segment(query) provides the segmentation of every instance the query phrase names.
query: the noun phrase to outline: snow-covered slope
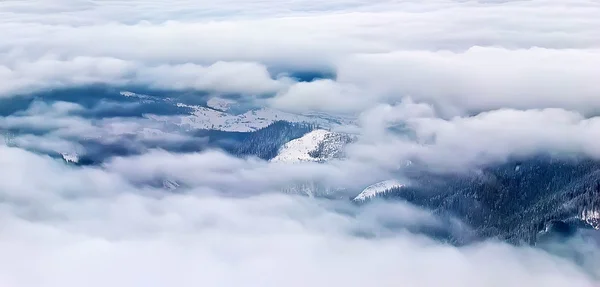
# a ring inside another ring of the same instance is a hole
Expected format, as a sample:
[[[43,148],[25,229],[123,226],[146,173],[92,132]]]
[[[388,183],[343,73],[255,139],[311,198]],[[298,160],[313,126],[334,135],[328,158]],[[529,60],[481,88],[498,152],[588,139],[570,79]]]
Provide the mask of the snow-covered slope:
[[[132,98],[137,98],[143,101],[165,101],[165,104],[173,104],[179,107],[192,109],[192,113],[188,115],[166,116],[161,116],[153,114],[146,114],[145,117],[164,124],[175,125],[185,129],[209,129],[236,132],[251,132],[265,127],[277,121],[300,122],[316,124],[322,127],[331,127],[335,125],[343,124],[354,123],[354,119],[321,114],[316,113],[312,114],[297,114],[285,112],[267,107],[258,109],[253,109],[241,114],[229,113],[233,107],[239,107],[237,102],[233,100],[216,97],[211,98],[207,101],[206,106],[190,105],[177,102],[177,99],[167,98],[159,98],[127,91],[121,91],[120,94],[125,97]]]
[[[365,201],[385,192],[390,189],[405,186],[397,180],[386,180],[388,181],[383,181],[369,186],[362,191],[359,195],[354,198],[354,201]]]
[[[207,106],[215,110],[226,112],[227,111],[236,103],[235,101],[221,98],[213,97],[207,101]]]
[[[580,219],[581,219],[586,222],[595,229],[600,230],[600,211],[598,210],[584,210],[581,212]]]
[[[248,111],[242,114],[232,114],[211,108],[199,106],[188,105],[179,103],[177,106],[190,108],[194,111],[190,115],[175,117],[170,116],[168,117],[152,115],[147,115],[147,118],[162,122],[174,124],[186,129],[210,129],[235,132],[251,132],[265,127],[277,121],[300,122],[315,124],[326,127],[333,126],[332,120],[283,112],[281,111],[269,108],[264,108]]]
[[[352,136],[346,134],[333,132],[322,129],[318,129],[308,133],[302,137],[291,141],[285,144],[280,150],[277,156],[270,161],[275,162],[284,162],[288,163],[313,161],[314,162],[321,162],[343,157],[344,146],[353,140]]]
[[[61,155],[64,160],[68,163],[73,163],[77,164],[79,162],[79,158],[77,154],[73,153],[62,153]]]
[[[273,162],[283,162],[290,163],[295,162],[318,161],[319,158],[312,157],[310,153],[318,148],[320,143],[328,136],[331,132],[322,129],[318,129],[308,133],[302,137],[291,141],[285,144],[281,149],[276,157],[271,160]]]

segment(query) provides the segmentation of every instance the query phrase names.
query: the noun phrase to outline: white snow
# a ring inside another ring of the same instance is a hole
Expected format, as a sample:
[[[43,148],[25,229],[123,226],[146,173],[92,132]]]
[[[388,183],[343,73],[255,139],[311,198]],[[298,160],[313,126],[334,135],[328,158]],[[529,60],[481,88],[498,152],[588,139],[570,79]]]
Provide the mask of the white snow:
[[[362,191],[359,195],[354,198],[354,201],[364,201],[368,199],[372,198],[392,188],[397,187],[403,187],[403,184],[396,180],[387,180],[385,181],[379,182],[369,186]]]
[[[212,97],[207,102],[207,107],[177,103],[177,107],[184,107],[192,109],[191,115],[173,116],[161,116],[149,114],[144,117],[160,122],[170,124],[174,124],[185,129],[210,129],[234,132],[251,132],[265,127],[276,121],[301,122],[310,123],[329,128],[338,123],[346,123],[352,121],[348,119],[330,116],[326,116],[322,114],[297,114],[285,112],[266,107],[264,108],[251,110],[241,114],[233,114],[227,112],[238,102],[218,97]],[[121,95],[127,97],[134,97],[146,100],[155,100],[150,96],[127,91],[120,91]]]
[[[79,158],[77,154],[71,153],[61,153],[62,157],[66,162],[71,163],[77,163],[79,162]]]
[[[126,91],[122,91],[119,93],[123,96],[128,97],[135,97],[136,95],[137,94],[132,92]]]
[[[141,94],[136,93],[128,91],[120,91],[120,95],[124,96],[125,97],[133,97],[141,99],[151,99],[151,97],[147,95]]]
[[[595,229],[600,230],[600,211],[598,210],[585,210],[580,214],[581,219],[591,225]]]
[[[211,129],[236,132],[251,132],[265,127],[276,121],[281,120],[292,122],[302,122],[319,124],[325,126],[331,125],[328,120],[278,111],[270,108],[265,108],[248,111],[242,114],[236,115],[205,107],[189,105],[178,103],[177,106],[190,108],[194,110],[191,115],[178,117],[174,119],[173,117],[162,117],[154,115],[148,115],[147,117],[154,120],[173,123],[184,128],[193,129]]]
[[[242,114],[231,114],[227,112],[238,103],[233,100],[216,97],[212,97],[207,102],[207,107],[177,103],[177,107],[184,107],[192,109],[191,115],[175,116],[170,116],[144,115],[149,119],[170,124],[174,124],[186,129],[210,129],[234,132],[251,132],[265,127],[276,121],[301,122],[316,124],[323,127],[330,128],[335,125],[354,123],[355,119],[350,117],[344,117],[327,115],[319,113],[297,114],[277,110],[267,107],[248,111]],[[139,98],[148,101],[155,101],[153,97],[128,91],[120,91],[121,96]]]
[[[302,137],[291,141],[285,144],[281,149],[276,157],[271,160],[273,162],[280,162],[291,163],[298,162],[317,161],[320,159],[311,157],[309,153],[317,148],[320,142],[322,142],[331,132],[322,129],[318,129],[308,133]]]
[[[225,112],[226,111],[230,109],[232,105],[234,105],[236,102],[232,100],[225,99],[216,97],[213,97],[207,101],[207,106],[213,109]]]

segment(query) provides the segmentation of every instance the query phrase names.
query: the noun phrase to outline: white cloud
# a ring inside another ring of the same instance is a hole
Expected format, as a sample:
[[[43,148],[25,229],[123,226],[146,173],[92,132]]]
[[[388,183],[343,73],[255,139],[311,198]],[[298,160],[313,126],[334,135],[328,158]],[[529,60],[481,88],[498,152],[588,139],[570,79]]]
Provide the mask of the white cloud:
[[[434,104],[448,115],[452,115],[506,108],[526,109],[539,108],[562,108],[575,110],[589,114],[595,114],[600,106],[600,89],[594,82],[600,72],[600,50],[558,50],[538,48],[513,50],[501,48],[491,48],[475,47],[461,53],[445,52],[407,51],[382,54],[356,56],[343,62],[338,72],[338,80],[354,83],[380,95],[379,100],[409,96],[418,101],[427,101]]]
[[[374,102],[370,97],[368,93],[362,92],[350,84],[344,84],[331,80],[318,80],[310,82],[301,82],[295,84],[270,100],[270,104],[275,108],[296,112],[313,111],[323,112],[344,113],[362,111]]]
[[[414,122],[419,140],[426,141],[430,139],[433,147],[425,157],[434,157],[438,160],[442,159],[459,163],[482,162],[497,160],[503,160],[509,156],[524,156],[539,153],[548,152],[558,154],[574,155],[583,154],[598,159],[600,154],[594,147],[599,139],[597,132],[600,128],[600,118],[585,119],[579,114],[558,109],[546,109],[544,110],[529,110],[525,111],[507,110],[493,111],[469,118],[457,118],[447,121],[436,119],[429,119],[418,120]]]
[[[175,0],[167,6],[161,1],[77,3],[66,1],[37,3],[44,9],[15,1],[1,8],[6,16],[0,23],[5,40],[0,45],[0,77],[6,84],[0,88],[0,94],[10,96],[16,93],[52,87],[95,83],[142,84],[160,88],[196,89],[219,93],[278,94],[267,103],[291,111],[364,112],[361,119],[363,138],[370,138],[369,155],[356,152],[356,156],[377,158],[376,147],[398,145],[392,153],[402,158],[416,153],[425,158],[445,157],[445,144],[422,147],[386,135],[387,120],[397,123],[411,116],[412,108],[386,111],[376,107],[382,103],[394,104],[408,96],[416,102],[416,108],[428,103],[427,112],[447,118],[473,111],[491,111],[502,108],[526,109],[561,108],[588,116],[594,114],[600,105],[595,79],[600,67],[598,48],[600,41],[595,37],[598,7],[591,2],[536,1],[480,2],[432,1],[428,2],[350,1],[323,2],[307,0],[264,3],[228,2],[242,7],[236,12],[222,2],[206,1],[201,4]],[[545,144],[533,139],[526,144],[519,144],[510,127],[501,131],[511,140],[502,143],[514,146],[484,159],[494,160],[515,152],[522,147],[529,152],[547,149],[582,152],[596,156],[590,145],[594,137],[574,123],[562,133],[566,138],[543,136],[544,140],[557,140]],[[115,130],[139,131],[139,123],[123,125],[111,122],[101,127],[114,132],[108,134],[86,124],[81,126],[71,116],[48,122],[39,115],[32,115],[26,120],[35,125],[60,125],[60,136],[93,132],[104,136],[118,134]],[[331,67],[337,72],[337,78],[309,83],[294,83],[288,78],[273,78],[266,69],[288,67],[316,69]],[[3,118],[4,127],[24,124],[25,118]],[[441,126],[431,134],[446,134],[449,139],[452,133],[442,130],[444,120],[430,119]],[[133,7],[141,13],[123,17],[123,7]],[[455,118],[451,124],[480,120],[480,118]],[[50,17],[43,11],[65,11]],[[495,146],[485,144],[474,150],[484,150]],[[422,120],[417,128],[424,128],[426,120]],[[399,158],[391,156],[386,165]],[[581,119],[581,125],[594,123]]]
[[[600,128],[600,117],[587,118],[578,113],[561,109],[541,109],[525,110],[503,109],[495,110],[468,117],[455,117],[448,119],[436,118],[431,106],[406,101],[397,105],[382,105],[365,112],[361,117],[361,140],[347,149],[349,158],[362,162],[394,168],[401,166],[406,160],[417,160],[425,163],[432,168],[467,169],[486,164],[503,162],[511,158],[547,154],[565,157],[585,157],[600,159],[600,154],[595,146],[600,139],[598,132]],[[399,128],[399,132],[390,132],[389,128]]]
[[[241,1],[192,3],[188,1],[170,1],[168,5],[157,1],[99,2],[74,5],[69,1],[45,1],[38,6],[16,2],[2,7],[3,19],[0,24],[3,40],[0,57],[0,80],[10,83],[1,94],[12,94],[17,91],[51,86],[104,81],[119,83],[135,72],[151,73],[158,86],[214,89],[213,84],[223,87],[224,80],[235,91],[278,91],[279,84],[265,77],[264,72],[231,64],[210,66],[218,62],[255,62],[266,65],[314,69],[332,67],[349,79],[340,84],[381,83],[385,86],[371,85],[362,93],[372,100],[381,90],[396,94],[410,93],[416,100],[434,98],[439,104],[450,103],[458,108],[495,108],[506,103],[517,108],[563,107],[588,112],[598,105],[591,107],[581,104],[597,92],[593,80],[597,72],[597,52],[600,42],[596,36],[599,8],[590,1],[569,2],[550,0],[494,2],[431,1],[427,2],[351,1],[320,2],[310,0],[256,3]],[[204,67],[219,69],[204,75]],[[183,72],[179,81],[170,72]],[[43,11],[66,11],[50,16]],[[354,54],[382,54],[355,58]],[[124,14],[128,7],[140,13]],[[229,80],[231,75],[239,75],[239,79]],[[455,54],[441,51],[467,52]],[[163,67],[162,71],[148,69]]]
[[[14,149],[0,147],[0,162],[11,169],[3,169],[0,192],[4,200],[0,205],[3,225],[0,282],[13,286],[127,286],[136,285],[165,286],[234,286],[238,285],[263,286],[328,286],[332,285],[361,286],[375,283],[380,286],[436,286],[444,285],[479,286],[507,285],[550,286],[594,286],[594,279],[582,272],[573,264],[539,251],[491,242],[470,247],[458,248],[436,243],[425,238],[385,227],[390,221],[399,226],[431,222],[431,215],[399,203],[361,210],[347,203],[334,202],[272,194],[247,197],[227,197],[204,192],[205,185],[201,182],[187,194],[157,194],[152,190],[139,189],[122,180],[122,175],[113,171],[90,168],[71,168],[59,162]],[[361,237],[357,233],[371,233],[375,237]],[[36,176],[21,180],[35,171]]]
[[[168,89],[186,89],[249,95],[276,94],[268,103],[287,110],[360,113],[360,141],[349,148],[347,160],[324,164],[276,165],[253,159],[237,159],[215,151],[187,154],[152,151],[131,158],[116,158],[97,168],[70,167],[59,161],[0,145],[0,241],[0,285],[13,286],[294,286],[495,286],[593,286],[599,282],[572,264],[533,249],[520,248],[493,242],[461,248],[442,245],[425,238],[389,229],[383,221],[391,220],[404,226],[437,223],[430,213],[400,204],[360,210],[339,201],[323,201],[271,193],[291,184],[310,181],[349,188],[348,193],[388,176],[407,160],[419,159],[435,167],[466,167],[539,152],[582,154],[597,158],[599,117],[592,117],[600,107],[597,79],[600,72],[599,6],[593,1],[534,0],[530,1],[328,1],[104,1],[47,0],[41,1],[4,1],[0,7],[0,97],[54,88],[101,83],[120,85],[135,84]],[[61,150],[70,146],[64,138],[94,136],[107,140],[141,131],[151,123],[121,118],[92,121],[70,114],[83,108],[72,103],[36,104],[27,111],[0,118],[1,128],[35,128],[52,130],[47,137],[17,137],[19,146]],[[318,70],[328,68],[337,72],[335,79],[301,84],[269,74],[269,70]],[[189,188],[180,195],[136,185],[157,178],[175,179]],[[399,136],[388,130],[406,125],[415,134]],[[360,232],[373,233],[373,238],[355,236]],[[472,111],[484,113],[466,117]]]
[[[286,86],[289,81],[284,78],[276,80],[272,79],[264,65],[252,62],[217,62],[208,66],[192,64],[147,66],[136,62],[104,57],[77,57],[70,59],[57,59],[53,56],[29,62],[18,62],[11,65],[0,66],[0,77],[6,84],[0,87],[0,96],[12,96],[52,88],[68,87],[93,84],[130,85],[142,85],[154,88],[162,89],[185,90],[189,89],[222,93],[259,94],[273,93]]]
[[[101,101],[93,108],[89,110],[78,104],[60,101],[49,104],[40,100],[34,100],[26,110],[22,110],[4,117],[0,116],[0,131],[10,145],[40,152],[85,154],[86,152],[81,142],[90,141],[108,145],[118,143],[122,145],[129,144],[128,149],[142,152],[145,148],[144,143],[156,143],[165,145],[170,144],[174,146],[193,141],[199,150],[205,142],[201,139],[194,139],[189,135],[176,131],[166,129],[163,123],[144,118],[129,117],[93,118],[86,118],[82,116],[85,112],[94,111],[99,108],[103,109],[112,108]],[[122,108],[125,104],[116,104]],[[83,91],[80,96],[87,96]],[[126,143],[123,138],[130,138]]]
[[[173,66],[160,66],[142,69],[137,74],[134,81],[136,83],[141,83],[153,87],[165,89],[192,89],[215,92],[228,93],[251,94],[265,94],[274,93],[285,86],[285,79],[281,79],[281,82],[272,79],[265,66],[260,64],[249,62],[245,63],[239,62],[217,62],[207,67],[204,67],[192,64],[188,64]]]

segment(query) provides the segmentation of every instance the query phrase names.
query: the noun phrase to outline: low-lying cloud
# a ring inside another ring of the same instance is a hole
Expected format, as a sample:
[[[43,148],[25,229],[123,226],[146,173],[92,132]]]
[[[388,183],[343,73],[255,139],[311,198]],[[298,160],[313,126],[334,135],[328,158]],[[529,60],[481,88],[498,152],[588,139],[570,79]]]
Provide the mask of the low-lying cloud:
[[[3,199],[0,210],[3,215],[2,250],[0,281],[11,286],[77,286],[81,284],[92,286],[168,285],[189,286],[200,284],[212,286],[255,285],[265,286],[298,285],[328,286],[332,284],[348,286],[362,286],[366,284],[418,286],[458,285],[465,286],[519,285],[538,286],[594,286],[594,279],[570,262],[537,250],[492,242],[459,248],[441,244],[421,236],[409,233],[402,226],[418,224],[435,224],[435,218],[415,208],[400,203],[360,210],[343,202],[325,201],[278,194],[235,197],[219,196],[201,183],[185,194],[164,194],[151,189],[140,189],[122,180],[120,173],[94,168],[73,168],[56,161],[3,146],[0,150],[2,166],[11,165],[11,173],[3,173],[0,185]],[[32,172],[38,175],[26,181],[19,180]],[[394,230],[385,226],[395,223]]]
[[[381,105],[361,115],[361,140],[347,149],[349,158],[383,164],[391,168],[406,160],[416,160],[434,168],[466,169],[493,163],[501,163],[510,159],[521,158],[543,154],[567,157],[583,157],[600,159],[600,155],[594,147],[599,139],[596,132],[600,129],[600,117],[587,118],[579,113],[562,109],[536,109],[526,110],[502,109],[481,113],[475,116],[444,119],[436,117],[433,106],[405,101],[397,105]],[[390,127],[401,126],[401,132],[389,132]]]
[[[49,90],[96,85],[201,93],[213,96],[239,96],[243,101],[298,113],[342,114],[356,120],[356,125],[338,128],[355,132],[358,140],[347,147],[345,159],[327,163],[279,164],[252,158],[237,158],[215,149],[198,152],[171,152],[146,146],[147,140],[179,146],[197,139],[144,116],[145,112],[113,114],[103,113],[118,106],[121,112],[136,108],[136,104],[99,100],[96,106],[41,97],[0,117],[0,130],[17,133],[0,146],[0,253],[0,285],[7,286],[301,286],[598,286],[597,252],[588,252],[585,267],[541,250],[490,241],[458,248],[414,232],[416,227],[447,227],[432,212],[399,202],[359,206],[347,200],[372,183],[398,175],[411,162],[446,171],[456,171],[543,153],[599,159],[598,143],[600,96],[597,80],[600,70],[600,7],[593,1],[534,0],[530,1],[322,1],[310,0],[253,2],[245,1],[95,1],[50,0],[46,1],[5,1],[0,4],[0,97],[8,102]],[[108,146],[125,140],[136,156],[112,157],[100,165],[80,167],[36,153],[85,152],[90,138]],[[333,188],[328,200],[282,193],[287,187],[311,183]],[[336,76],[307,82],[286,76],[297,71],[328,71]],[[170,193],[153,184],[155,180],[175,181],[181,188]],[[92,97],[83,90],[77,96]]]

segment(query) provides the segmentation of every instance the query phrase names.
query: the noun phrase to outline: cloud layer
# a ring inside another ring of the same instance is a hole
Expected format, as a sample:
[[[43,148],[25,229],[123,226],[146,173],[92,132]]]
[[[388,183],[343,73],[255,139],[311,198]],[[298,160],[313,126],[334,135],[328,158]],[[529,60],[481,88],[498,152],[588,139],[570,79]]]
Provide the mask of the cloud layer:
[[[152,84],[158,87],[183,88],[248,93],[281,92],[280,102],[295,103],[295,109],[314,109],[315,101],[295,100],[298,87],[286,92],[288,85],[269,78],[261,66],[316,69],[332,68],[341,75],[336,88],[315,83],[324,95],[321,109],[360,111],[361,103],[337,108],[330,104],[339,97],[336,91],[348,89],[346,85],[359,85],[361,93],[370,103],[409,96],[429,101],[456,113],[508,107],[519,108],[566,108],[592,114],[599,104],[595,96],[598,92],[594,80],[598,72],[598,48],[600,41],[595,35],[600,8],[592,1],[569,2],[555,1],[476,2],[434,1],[426,3],[375,1],[339,1],[325,4],[314,1],[291,1],[261,5],[235,1],[230,5],[208,1],[194,5],[184,1],[174,1],[167,11],[161,2],[117,2],[76,5],[68,1],[49,1],[35,9],[22,3],[9,1],[2,9],[7,16],[0,26],[4,36],[0,58],[0,77],[5,83],[0,94],[6,95],[54,86],[99,82]],[[130,4],[139,12],[127,17],[119,16]],[[66,16],[48,16],[40,11],[64,11]],[[257,63],[235,64],[240,61]]]
[[[0,282],[12,286],[102,286],[109,285],[191,286],[202,284],[208,286],[282,286],[328,285],[361,286],[375,283],[381,286],[395,286],[400,282],[406,286],[437,286],[445,284],[467,286],[517,285],[542,286],[593,286],[593,279],[569,262],[538,250],[515,247],[499,243],[488,243],[460,248],[442,245],[424,237],[408,233],[404,228],[411,225],[439,224],[432,215],[401,203],[377,205],[362,209],[341,202],[310,199],[278,194],[228,197],[219,196],[199,185],[188,194],[164,194],[151,189],[140,189],[125,180],[122,173],[92,168],[72,168],[47,158],[2,146],[0,150],[2,166],[11,165],[10,173],[4,172],[0,187],[4,199],[0,207],[2,215],[2,252]],[[21,180],[31,173],[39,175],[26,181]]]
[[[600,70],[600,7],[596,1],[533,0],[529,1],[326,1],[306,0],[284,1],[82,1],[68,0],[6,1],[0,3],[0,97],[10,104],[38,91],[98,84],[240,97],[244,101],[298,113],[321,112],[355,117],[357,125],[340,127],[358,134],[358,141],[347,148],[348,159],[322,164],[285,165],[232,157],[218,151],[175,153],[135,146],[140,155],[115,158],[97,167],[76,167],[24,149],[44,152],[85,149],[79,141],[94,138],[107,145],[132,135],[131,144],[151,140],[180,145],[194,139],[145,118],[133,116],[94,116],[118,107],[123,112],[136,107],[104,100],[91,107],[81,103],[41,98],[0,117],[0,129],[25,132],[11,139],[14,146],[0,145],[0,252],[0,285],[5,286],[307,286],[597,286],[599,274],[539,250],[491,242],[461,248],[443,244],[409,231],[412,226],[444,226],[432,213],[401,203],[378,203],[362,208],[341,200],[310,199],[281,193],[289,185],[313,182],[342,189],[336,197],[349,197],[370,184],[396,174],[409,160],[451,171],[542,153],[600,158],[596,143],[600,140],[600,88],[596,83]],[[148,183],[158,179],[174,180],[186,187],[182,193],[168,193]],[[302,82],[290,75],[297,71],[333,72],[333,78]],[[597,252],[588,261],[598,263]]]

